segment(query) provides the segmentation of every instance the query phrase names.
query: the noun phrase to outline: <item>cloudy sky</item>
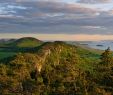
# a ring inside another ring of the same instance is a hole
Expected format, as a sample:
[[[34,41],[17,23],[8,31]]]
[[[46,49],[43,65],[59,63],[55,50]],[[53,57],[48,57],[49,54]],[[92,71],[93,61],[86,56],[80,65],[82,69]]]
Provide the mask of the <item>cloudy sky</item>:
[[[0,38],[15,38],[25,36],[31,36],[46,40],[102,40],[113,39],[113,0],[0,0]]]

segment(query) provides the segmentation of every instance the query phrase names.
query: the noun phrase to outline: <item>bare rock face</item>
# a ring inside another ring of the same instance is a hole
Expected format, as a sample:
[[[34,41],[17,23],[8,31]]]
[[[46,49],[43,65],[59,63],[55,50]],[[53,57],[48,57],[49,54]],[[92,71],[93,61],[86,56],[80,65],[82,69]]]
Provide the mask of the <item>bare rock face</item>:
[[[48,50],[44,50],[42,55],[40,55],[42,56],[38,58],[38,62],[34,64],[36,65],[34,66],[37,72],[40,73],[42,69],[47,57],[50,55],[51,52],[48,48]]]
[[[40,73],[42,68],[42,64],[37,63],[35,66],[36,71]]]

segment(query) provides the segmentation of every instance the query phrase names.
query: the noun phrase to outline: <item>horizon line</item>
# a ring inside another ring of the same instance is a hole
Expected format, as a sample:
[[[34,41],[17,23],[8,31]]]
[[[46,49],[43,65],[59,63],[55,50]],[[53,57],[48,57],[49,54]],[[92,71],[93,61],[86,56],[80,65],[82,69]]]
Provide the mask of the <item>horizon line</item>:
[[[16,39],[24,37],[32,37],[36,38],[40,40],[44,40],[47,41],[45,40],[50,41],[96,41],[109,40],[113,40],[113,35],[107,35],[93,34],[95,35],[87,34],[45,34],[31,33],[14,33],[16,34],[12,33],[1,33],[0,35],[0,39],[15,39],[16,37]]]

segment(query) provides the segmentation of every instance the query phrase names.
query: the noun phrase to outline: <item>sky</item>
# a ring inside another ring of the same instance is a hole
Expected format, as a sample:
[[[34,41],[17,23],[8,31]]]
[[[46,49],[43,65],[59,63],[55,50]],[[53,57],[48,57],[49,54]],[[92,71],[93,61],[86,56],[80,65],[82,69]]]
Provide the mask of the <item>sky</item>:
[[[35,37],[42,40],[113,40],[113,0],[0,0],[0,38],[18,38],[27,36],[34,37]]]

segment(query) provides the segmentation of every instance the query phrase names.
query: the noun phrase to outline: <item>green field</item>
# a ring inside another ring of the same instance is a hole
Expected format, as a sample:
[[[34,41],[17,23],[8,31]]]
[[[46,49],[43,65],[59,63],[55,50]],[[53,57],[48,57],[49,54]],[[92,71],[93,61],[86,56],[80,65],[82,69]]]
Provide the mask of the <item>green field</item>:
[[[1,59],[5,58],[10,57],[16,54],[16,52],[6,52],[0,51],[0,59]]]

